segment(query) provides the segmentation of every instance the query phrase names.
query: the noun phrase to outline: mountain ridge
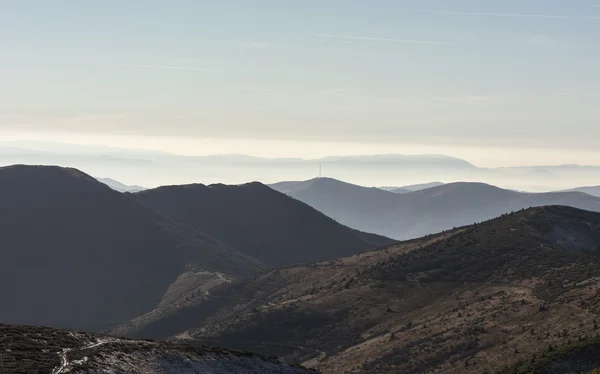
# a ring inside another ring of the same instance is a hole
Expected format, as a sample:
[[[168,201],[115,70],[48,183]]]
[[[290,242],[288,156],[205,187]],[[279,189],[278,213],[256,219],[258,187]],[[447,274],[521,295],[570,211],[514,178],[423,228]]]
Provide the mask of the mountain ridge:
[[[328,179],[326,188],[312,180],[271,185],[272,188],[278,189],[308,204],[348,226],[401,240],[413,238],[492,218],[499,215],[524,208],[555,204],[600,211],[600,198],[575,192],[526,193],[508,190],[480,182],[454,182],[406,193],[396,194],[391,191],[380,191],[376,193],[370,188],[350,184],[332,179]]]
[[[133,195],[138,201],[177,222],[206,233],[239,250],[270,265],[283,266],[295,263],[315,261],[326,257],[333,258],[345,254],[370,249],[393,242],[393,240],[345,227],[300,201],[295,200],[258,182],[253,182],[236,186],[220,184],[209,185],[197,184],[174,186],[165,186],[141,192]],[[319,233],[315,237],[312,233]]]
[[[436,373],[477,373],[496,369],[545,350],[549,345],[558,346],[568,344],[569,338],[594,334],[594,318],[600,307],[600,214],[563,206],[548,206],[528,209],[480,223],[336,260],[295,266],[264,272],[241,284],[225,287],[198,301],[189,311],[196,315],[212,304],[217,296],[231,298],[206,320],[196,320],[197,325],[177,335],[173,340],[216,344],[275,353],[293,362],[302,362],[325,373],[418,373],[432,370]],[[288,345],[276,347],[268,342],[284,341]]]
[[[97,330],[122,322],[153,308],[160,300],[170,285],[189,267],[198,267],[211,272],[218,271],[240,276],[262,269],[265,265],[228,247],[207,235],[181,226],[141,205],[129,196],[115,191],[79,170],[56,167],[16,165],[0,169],[0,203],[3,213],[0,217],[0,251],[4,259],[0,264],[0,290],[3,294],[3,305],[0,316],[3,322],[37,324]]]

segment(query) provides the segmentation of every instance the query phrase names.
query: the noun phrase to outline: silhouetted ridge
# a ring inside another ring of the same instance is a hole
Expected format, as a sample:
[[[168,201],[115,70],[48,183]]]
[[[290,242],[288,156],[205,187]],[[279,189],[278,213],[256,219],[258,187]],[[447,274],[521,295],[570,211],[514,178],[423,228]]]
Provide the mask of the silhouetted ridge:
[[[115,191],[86,174],[74,169],[32,166],[14,166],[0,169],[0,256],[0,293],[2,297],[0,321],[97,330],[130,319],[155,307],[171,283],[190,265],[209,271],[220,271],[230,274],[247,274],[261,268],[260,263],[199,232],[180,226],[143,206],[130,196]]]
[[[298,263],[322,260],[360,252],[393,242],[389,239],[356,231],[337,223],[304,203],[297,201],[258,182],[254,182],[241,185],[230,185],[216,184],[208,186],[200,184],[162,187],[137,193],[136,198],[144,204],[175,221],[205,233],[242,252],[273,266],[282,266]]]

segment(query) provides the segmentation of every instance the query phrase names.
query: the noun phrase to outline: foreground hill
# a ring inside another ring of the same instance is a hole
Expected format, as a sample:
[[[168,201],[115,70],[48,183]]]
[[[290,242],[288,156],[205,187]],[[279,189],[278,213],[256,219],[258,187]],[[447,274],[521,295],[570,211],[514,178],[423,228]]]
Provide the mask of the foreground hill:
[[[577,192],[533,193],[524,193],[507,190],[481,183],[462,182],[446,184],[401,194],[380,190],[376,193],[370,188],[356,186],[332,179],[323,180],[314,180],[272,185],[273,188],[283,191],[293,197],[305,202],[342,223],[354,228],[398,239],[409,239],[489,219],[505,213],[531,207],[550,205],[563,205],[600,212],[600,198]]]
[[[250,183],[238,186],[230,186],[221,184],[206,186],[201,184],[178,186],[169,186],[141,192],[135,195],[138,201],[175,221],[205,233],[234,248],[271,266],[284,266],[298,263],[324,260],[357,253],[392,243],[391,239],[361,232],[345,227],[305,204],[276,191],[260,183]]]
[[[217,374],[234,373],[305,373],[310,371],[299,366],[291,366],[276,358],[261,356],[249,353],[204,347],[196,347],[159,342],[128,340],[93,334],[39,327],[0,325],[0,343],[4,349],[0,355],[0,372],[29,374],[50,373],[58,374],[67,373],[89,374],[106,373],[151,374],[178,374],[183,373],[194,374],[213,373]]]
[[[197,298],[191,306],[145,330],[148,335],[162,336],[180,331],[175,339],[276,354],[294,362],[300,362],[326,373],[419,373],[431,371],[438,373],[475,373],[490,372],[542,353],[551,346],[555,349],[570,342],[587,340],[596,335],[600,303],[600,214],[566,207],[542,207],[523,211],[486,222],[336,260],[291,267],[265,272],[244,283],[228,285]]]
[[[547,374],[581,373],[586,374],[600,374],[600,339],[597,335],[595,338],[582,340],[554,349],[550,349],[538,355],[534,355],[528,360],[521,360],[517,364],[503,368],[497,374],[522,374],[526,373]]]
[[[232,249],[204,234],[178,225],[140,204],[132,198],[115,191],[80,171],[56,167],[14,166],[0,169],[0,292],[1,298],[0,321],[6,323],[17,323],[98,330],[129,319],[150,310],[160,303],[169,290],[172,298],[187,287],[197,287],[204,282],[218,282],[222,278],[246,276],[265,267],[262,263]]]

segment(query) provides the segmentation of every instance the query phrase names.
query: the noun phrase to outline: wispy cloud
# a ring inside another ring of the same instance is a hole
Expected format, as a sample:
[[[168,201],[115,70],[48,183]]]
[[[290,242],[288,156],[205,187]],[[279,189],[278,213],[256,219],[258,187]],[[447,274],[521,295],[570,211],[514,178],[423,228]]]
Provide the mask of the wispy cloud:
[[[584,50],[597,49],[598,47],[596,44],[588,42],[584,40],[574,39],[551,35],[527,33],[516,33],[518,34],[513,34],[516,40],[523,41],[529,45],[542,48],[566,49],[573,50]]]
[[[359,92],[355,89],[343,88],[334,88],[332,89],[325,89],[317,91],[317,95],[321,95],[339,97],[348,97],[353,95]]]
[[[425,97],[430,97],[434,100],[446,102],[463,105],[474,106],[480,106],[484,105],[488,103],[490,98],[486,96],[476,95],[463,95],[447,96],[445,97],[426,94]]]
[[[234,87],[238,90],[245,92],[261,93],[270,94],[275,94],[288,93],[291,91],[279,90],[281,89],[276,89],[265,87]]]
[[[125,117],[121,114],[87,114],[89,115],[84,115],[66,118],[70,121],[80,122],[103,121],[119,119]]]
[[[221,69],[207,68],[186,67],[180,66],[175,66],[155,65],[122,65],[123,67],[134,68],[160,69],[191,71],[215,72],[223,71]]]
[[[270,48],[271,46],[268,42],[260,41],[258,42],[252,42],[244,43],[243,46],[244,48],[248,48],[263,49]]]
[[[600,16],[575,16],[562,15],[540,14],[514,13],[496,13],[474,12],[443,12],[437,11],[435,12],[428,12],[428,13],[436,15],[463,16],[470,16],[493,17],[500,17],[523,18],[532,18],[547,19],[580,20],[600,20]]]
[[[424,40],[416,39],[402,39],[394,38],[378,37],[366,36],[344,35],[322,34],[317,34],[318,37],[336,39],[340,40],[380,42],[389,43],[397,43],[416,44],[439,45],[447,45],[451,43],[443,41]]]

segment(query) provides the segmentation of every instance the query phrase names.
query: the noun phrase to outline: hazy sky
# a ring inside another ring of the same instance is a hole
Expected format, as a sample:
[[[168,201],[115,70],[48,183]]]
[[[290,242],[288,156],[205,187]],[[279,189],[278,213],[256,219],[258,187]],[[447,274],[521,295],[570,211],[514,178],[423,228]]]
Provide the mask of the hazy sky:
[[[75,142],[103,142],[121,146],[154,148],[189,154],[215,153],[221,150],[269,156],[315,156],[336,153],[389,153],[454,153],[476,163],[528,164],[552,158],[573,162],[600,164],[600,84],[600,2],[596,0],[242,0],[126,0],[0,0],[0,135],[1,139],[49,138]],[[542,154],[532,149],[547,149]]]

